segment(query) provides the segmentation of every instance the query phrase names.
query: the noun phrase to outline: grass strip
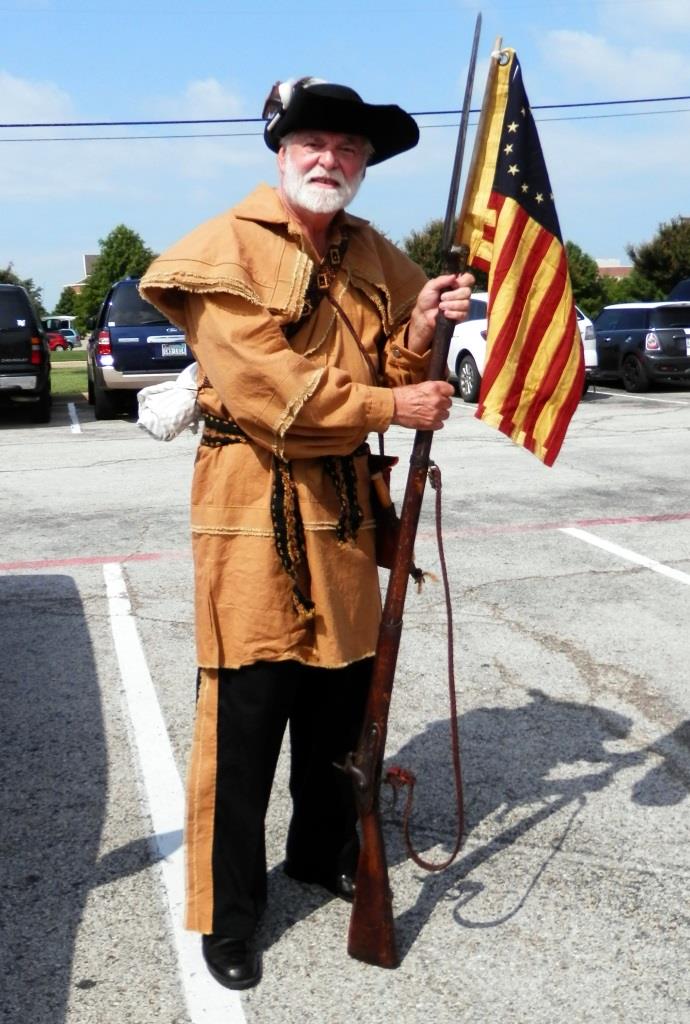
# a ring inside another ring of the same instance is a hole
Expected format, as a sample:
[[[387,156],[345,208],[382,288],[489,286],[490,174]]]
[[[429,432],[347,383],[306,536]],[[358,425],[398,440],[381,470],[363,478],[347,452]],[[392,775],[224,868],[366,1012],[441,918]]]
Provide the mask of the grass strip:
[[[61,363],[80,362],[86,362],[86,351],[83,349],[75,349],[71,351],[55,351],[51,352],[51,367]]]
[[[87,390],[87,376],[86,369],[70,367],[59,370],[61,371],[51,374],[51,390],[53,395],[81,394]]]

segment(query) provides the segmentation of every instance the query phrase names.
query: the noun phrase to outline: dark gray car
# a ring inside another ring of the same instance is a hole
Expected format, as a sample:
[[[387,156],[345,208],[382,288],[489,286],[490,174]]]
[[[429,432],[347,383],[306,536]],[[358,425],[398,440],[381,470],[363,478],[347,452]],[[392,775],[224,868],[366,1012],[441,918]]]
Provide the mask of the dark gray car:
[[[690,278],[686,278],[678,282],[669,293],[667,297],[667,301],[690,301]]]
[[[690,302],[619,303],[605,307],[593,323],[596,339],[598,366],[592,374],[593,381],[620,380],[628,392],[645,392],[654,382],[667,382],[690,381]]]
[[[22,286],[11,284],[0,284],[0,402],[4,405],[15,405],[26,404],[33,422],[47,423],[51,419],[50,351],[38,313],[29,295]]]

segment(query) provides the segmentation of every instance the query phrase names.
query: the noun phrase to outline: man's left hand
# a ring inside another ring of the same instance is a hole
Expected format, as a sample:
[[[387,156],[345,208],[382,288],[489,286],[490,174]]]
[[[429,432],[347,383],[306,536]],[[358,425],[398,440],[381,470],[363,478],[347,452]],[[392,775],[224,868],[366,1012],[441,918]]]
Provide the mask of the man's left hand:
[[[470,298],[474,281],[474,276],[468,272],[458,275],[442,275],[427,282],[420,292],[410,318],[408,333],[408,346],[411,350],[421,354],[428,349],[434,334],[437,316],[439,311],[450,321],[460,322],[466,319],[469,311]]]

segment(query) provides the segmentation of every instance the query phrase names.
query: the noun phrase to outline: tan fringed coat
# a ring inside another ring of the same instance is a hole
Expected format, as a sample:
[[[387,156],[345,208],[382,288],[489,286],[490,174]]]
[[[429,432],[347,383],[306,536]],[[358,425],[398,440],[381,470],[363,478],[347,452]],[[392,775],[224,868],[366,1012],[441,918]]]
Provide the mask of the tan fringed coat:
[[[343,213],[334,221],[332,241],[337,244],[343,227],[350,241],[330,291],[347,315],[380,375],[376,383],[362,352],[336,309],[325,298],[288,342],[281,327],[299,320],[316,255],[288,215],[275,190],[262,185],[236,207],[198,227],[155,261],[141,282],[141,293],[184,330],[199,367],[199,402],[205,412],[237,422],[248,442],[198,449],[192,488],[191,524],[193,537],[197,655],[201,668],[237,667],[259,660],[293,659],[325,667],[340,667],[374,653],[380,616],[378,574],[374,556],[367,456],[356,456],[358,500],[364,516],[354,544],[342,545],[334,535],[339,509],[333,482],[325,471],[323,456],[352,454],[372,432],[385,432],[394,413],[390,387],[424,380],[428,358],[415,355],[404,346],[407,319],[425,279],[422,270],[362,220]],[[291,582],[276,552],[270,509],[274,454],[290,462],[304,530],[309,593],[315,608],[314,618],[303,622],[294,609]]]

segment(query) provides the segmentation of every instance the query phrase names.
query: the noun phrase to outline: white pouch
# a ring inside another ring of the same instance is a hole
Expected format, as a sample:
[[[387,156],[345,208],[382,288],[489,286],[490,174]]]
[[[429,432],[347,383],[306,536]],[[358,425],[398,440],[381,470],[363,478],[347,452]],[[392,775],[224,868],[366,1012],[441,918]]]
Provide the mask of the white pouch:
[[[197,401],[197,365],[195,361],[185,368],[174,381],[146,387],[137,393],[139,408],[138,425],[157,440],[170,441],[179,435],[184,429],[189,428],[193,433],[197,433],[200,416],[200,411]]]

